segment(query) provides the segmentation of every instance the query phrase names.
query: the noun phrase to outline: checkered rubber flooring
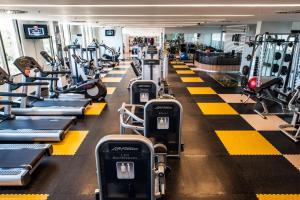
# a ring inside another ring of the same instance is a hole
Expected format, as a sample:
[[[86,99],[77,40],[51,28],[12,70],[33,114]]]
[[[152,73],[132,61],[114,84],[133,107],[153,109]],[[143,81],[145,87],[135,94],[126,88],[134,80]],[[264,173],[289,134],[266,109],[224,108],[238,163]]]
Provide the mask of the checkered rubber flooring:
[[[180,62],[171,62],[168,78],[177,100],[181,102],[184,110],[183,127],[183,133],[184,151],[180,160],[168,160],[168,164],[172,169],[171,173],[167,178],[167,200],[300,200],[300,147],[278,131],[278,125],[287,123],[279,116],[271,116],[263,119],[252,111],[254,101],[249,100],[245,106],[242,102],[246,98],[240,95],[238,88],[223,87],[224,82],[220,83],[216,80],[223,75],[210,75],[203,72],[193,71],[193,66]],[[123,63],[105,76],[104,81],[108,88],[108,94],[105,102],[95,102],[86,111],[86,117],[78,121],[62,142],[54,144],[55,155],[44,161],[35,173],[31,183],[26,187],[0,187],[0,200],[95,200],[94,191],[97,187],[94,150],[99,139],[108,134],[119,134],[118,109],[122,102],[128,102],[129,98],[128,91],[126,87],[129,81],[134,75],[128,63]]]
[[[193,110],[185,110],[186,115],[192,114],[194,116],[188,120],[197,122],[196,118],[202,116],[208,127],[207,134],[212,140],[216,139],[221,143],[225,150],[228,157],[237,169],[241,179],[244,179],[249,185],[249,193],[253,192],[258,200],[281,200],[300,199],[300,145],[296,144],[290,140],[280,132],[277,126],[288,123],[278,116],[268,116],[265,120],[253,111],[253,106],[255,102],[251,99],[245,104],[241,103],[247,98],[241,95],[238,88],[227,88],[217,81],[221,74],[211,76],[207,73],[201,72],[190,73],[193,67],[189,65],[179,64],[174,63],[171,68],[180,78],[179,80],[185,85],[174,89],[181,93],[180,98],[184,95],[190,95],[192,100],[188,103],[195,103],[199,109],[198,114]],[[222,155],[224,152],[216,147],[215,151]],[[199,143],[198,145],[207,145]],[[206,134],[202,131],[203,136]]]

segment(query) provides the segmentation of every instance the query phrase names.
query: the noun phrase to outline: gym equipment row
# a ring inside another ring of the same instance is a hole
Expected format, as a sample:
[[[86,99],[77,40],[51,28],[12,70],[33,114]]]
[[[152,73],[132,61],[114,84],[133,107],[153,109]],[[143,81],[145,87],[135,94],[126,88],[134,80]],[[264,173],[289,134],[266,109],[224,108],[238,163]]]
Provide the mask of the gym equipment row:
[[[147,50],[144,53],[145,56],[142,60],[138,59],[134,60],[131,64],[131,66],[136,76],[136,78],[131,79],[128,86],[129,89],[134,81],[139,80],[151,80],[155,82],[155,83],[158,87],[158,93],[161,95],[173,95],[171,90],[169,89],[169,85],[167,81],[168,67],[168,55],[163,55],[162,57],[161,50],[159,50],[154,46],[148,46]]]
[[[4,111],[1,115],[0,132],[0,142],[14,142],[55,141],[59,141],[64,138],[64,135],[66,131],[74,121],[76,117],[20,117],[11,114],[11,106],[16,103],[12,101],[12,97],[26,97],[28,94],[20,93],[13,93],[9,91],[7,92],[1,92],[0,96],[7,97],[6,101],[1,99],[0,104],[4,106]],[[52,146],[48,144],[0,144],[0,186],[22,186],[26,185],[30,182],[31,176],[37,168],[44,157],[52,154]],[[37,83],[14,83],[9,75],[0,67],[0,85],[6,84],[7,88],[34,85]]]
[[[78,99],[88,98],[96,101],[105,98],[107,93],[107,89],[105,85],[101,81],[100,73],[95,68],[85,67],[84,63],[81,63],[80,58],[73,54],[73,59],[79,59],[79,61],[76,60],[76,72],[74,76],[73,72],[75,71],[61,68],[63,67],[61,62],[57,61],[46,52],[42,50],[41,54],[43,58],[44,58],[46,62],[52,69],[51,73],[53,80],[51,80],[50,91],[49,97],[54,98],[59,98],[66,97],[67,99],[71,97]],[[67,76],[74,77],[68,81],[70,83],[65,87],[58,87],[58,81],[61,77],[57,75]],[[90,72],[86,73],[87,69]]]
[[[161,198],[166,195],[166,177],[170,170],[167,164],[167,160],[171,158],[180,158],[181,151],[183,150],[183,145],[181,142],[182,116],[183,110],[181,104],[171,96],[159,96],[159,87],[153,78],[151,71],[148,71],[148,77],[143,76],[143,80],[135,80],[130,86],[130,104],[123,103],[119,110],[120,116],[120,135],[110,135],[103,138],[99,141],[95,151],[96,156],[97,176],[99,187],[96,191],[96,199],[102,200],[123,199],[146,199],[153,200]],[[144,59],[142,69],[147,65]],[[155,68],[151,65],[150,69]]]
[[[53,150],[51,144],[18,144],[21,143],[46,142],[57,142],[63,140],[70,127],[76,122],[76,116],[82,116],[87,106],[94,100],[99,100],[104,98],[107,92],[106,87],[99,78],[88,78],[84,79],[81,75],[75,74],[76,81],[70,80],[67,87],[58,88],[58,82],[62,76],[75,77],[71,70],[64,67],[60,61],[53,58],[46,52],[42,50],[41,55],[52,69],[48,72],[42,68],[34,58],[26,56],[15,59],[14,64],[19,71],[22,78],[21,82],[15,82],[16,76],[11,75],[2,68],[0,68],[0,84],[5,86],[7,92],[1,92],[0,96],[4,98],[0,102],[3,107],[3,111],[0,115],[1,120],[0,125],[0,142],[5,144],[0,144],[0,186],[25,186],[30,182],[31,176],[38,167],[45,156],[50,156]],[[48,87],[49,94],[49,98],[42,97],[42,86]],[[29,86],[35,87],[34,93],[29,93]],[[77,67],[77,72],[81,69]]]

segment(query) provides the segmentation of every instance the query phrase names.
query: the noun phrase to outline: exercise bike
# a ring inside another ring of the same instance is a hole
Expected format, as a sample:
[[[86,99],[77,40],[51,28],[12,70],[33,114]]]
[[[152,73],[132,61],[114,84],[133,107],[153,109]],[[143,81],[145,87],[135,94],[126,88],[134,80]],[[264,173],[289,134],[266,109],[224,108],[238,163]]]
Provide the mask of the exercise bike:
[[[50,97],[53,98],[58,98],[61,93],[63,94],[72,93],[78,94],[82,94],[87,98],[97,101],[102,99],[105,98],[105,97],[107,93],[107,89],[100,79],[88,79],[88,78],[84,72],[84,69],[80,66],[79,68],[77,63],[75,63],[76,74],[72,74],[72,70],[68,71],[59,71],[59,66],[61,66],[61,62],[59,60],[58,62],[53,58],[45,51],[42,51],[40,54],[45,60],[52,68],[52,71],[57,73],[52,74],[52,76],[58,76],[58,74],[67,75],[71,75],[73,79],[72,78],[71,84],[70,84],[65,88],[58,88],[57,80],[51,81],[50,92]]]

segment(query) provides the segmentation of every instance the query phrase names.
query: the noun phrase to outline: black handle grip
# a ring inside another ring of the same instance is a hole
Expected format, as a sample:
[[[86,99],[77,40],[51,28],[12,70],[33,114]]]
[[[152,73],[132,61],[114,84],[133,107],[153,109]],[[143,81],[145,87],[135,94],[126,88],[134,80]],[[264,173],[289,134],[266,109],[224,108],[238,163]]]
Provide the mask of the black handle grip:
[[[57,74],[57,75],[61,74],[65,75],[63,74],[71,74],[71,71],[45,71],[43,72],[49,75],[53,75]]]
[[[27,95],[28,94],[22,93],[18,93],[4,92],[0,92],[0,96],[11,97],[26,97]]]
[[[55,80],[60,80],[58,78],[46,77],[36,77],[33,79],[38,80],[50,81]]]
[[[13,85],[22,86],[36,86],[49,85],[49,83],[47,82],[28,82],[24,83],[16,83]]]
[[[18,103],[16,102],[5,100],[0,100],[0,105],[18,105]]]

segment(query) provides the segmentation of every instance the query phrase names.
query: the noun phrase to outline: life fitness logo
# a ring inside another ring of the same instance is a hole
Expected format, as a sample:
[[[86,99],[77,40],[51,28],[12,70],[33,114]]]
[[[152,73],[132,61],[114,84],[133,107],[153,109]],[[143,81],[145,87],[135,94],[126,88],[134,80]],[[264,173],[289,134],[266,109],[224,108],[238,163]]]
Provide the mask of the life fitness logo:
[[[136,151],[139,149],[135,147],[115,147],[110,150],[115,151],[117,152],[120,151]]]

